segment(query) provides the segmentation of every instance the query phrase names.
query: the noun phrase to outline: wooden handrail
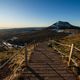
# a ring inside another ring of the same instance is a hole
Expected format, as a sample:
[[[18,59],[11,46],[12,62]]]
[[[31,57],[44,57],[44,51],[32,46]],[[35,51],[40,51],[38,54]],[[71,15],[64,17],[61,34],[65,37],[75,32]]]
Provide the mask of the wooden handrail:
[[[55,43],[60,45],[63,46],[71,48],[70,53],[70,55],[69,56],[64,54],[58,50],[59,53],[64,56],[68,56],[69,57],[68,66],[69,66],[71,60],[77,67],[79,65],[75,62],[76,61],[71,58],[72,53],[73,49],[77,49],[76,50],[80,52],[80,49],[75,46],[74,46],[72,50],[72,48],[72,46],[70,45],[61,43],[54,40],[48,40],[52,43]],[[80,60],[77,56],[75,57],[79,60]],[[55,46],[54,49],[56,49]],[[74,55],[73,54],[73,56],[74,56]]]
[[[0,66],[0,70],[1,69],[7,64],[19,53],[25,48],[23,46],[23,49],[22,47],[20,51],[19,51],[7,60],[4,64]]]
[[[53,42],[66,47],[71,47],[71,45],[61,43],[54,40],[51,41]],[[80,51],[80,49],[75,46],[74,45],[74,49],[77,49],[75,50]]]
[[[52,44],[53,42],[63,46],[70,47],[72,46],[70,45],[61,43],[54,40],[52,40]]]
[[[16,57],[17,54],[22,52],[23,50],[24,48],[25,50],[25,46],[22,48],[11,57],[3,64],[0,66],[0,70],[1,69],[7,64],[15,57]],[[34,41],[31,42],[27,45],[28,46],[34,43]]]
[[[22,63],[23,63],[23,62],[25,58],[25,62],[26,64],[24,65],[28,66],[28,61],[29,63],[28,58],[28,52],[31,52],[30,51],[31,50],[32,51],[34,49],[31,48],[30,50],[28,51],[28,46],[32,45],[33,42],[30,42],[32,43],[27,45],[26,43],[25,46],[22,48],[25,49],[25,57],[20,63],[18,67],[14,70],[12,75],[10,76],[9,80],[12,80],[16,73],[16,72]],[[21,48],[20,53],[22,50]],[[16,55],[15,54],[15,56],[16,56]]]
[[[66,57],[70,57],[69,56],[62,52],[57,49],[58,48],[52,47],[57,51],[59,51],[57,52]],[[75,60],[71,58],[71,60],[74,64],[75,66],[79,66],[78,65]]]

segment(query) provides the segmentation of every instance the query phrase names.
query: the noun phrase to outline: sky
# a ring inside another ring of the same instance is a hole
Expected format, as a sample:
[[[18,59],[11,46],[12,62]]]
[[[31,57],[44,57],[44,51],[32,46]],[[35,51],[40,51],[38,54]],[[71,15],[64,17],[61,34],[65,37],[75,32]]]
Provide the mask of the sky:
[[[0,0],[0,28],[11,28],[26,27],[45,27],[49,26],[58,21],[67,21],[74,25],[76,25],[80,26],[80,0]]]

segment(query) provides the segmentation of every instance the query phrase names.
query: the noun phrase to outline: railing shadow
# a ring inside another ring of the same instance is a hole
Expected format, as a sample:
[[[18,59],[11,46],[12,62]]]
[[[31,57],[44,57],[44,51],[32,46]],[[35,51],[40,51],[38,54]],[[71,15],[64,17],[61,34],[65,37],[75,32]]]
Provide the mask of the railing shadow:
[[[37,73],[36,72],[36,71],[29,66],[27,66],[28,70],[32,72],[32,74],[34,74],[36,78],[38,78],[40,80],[44,80],[44,78],[39,75],[41,74]]]

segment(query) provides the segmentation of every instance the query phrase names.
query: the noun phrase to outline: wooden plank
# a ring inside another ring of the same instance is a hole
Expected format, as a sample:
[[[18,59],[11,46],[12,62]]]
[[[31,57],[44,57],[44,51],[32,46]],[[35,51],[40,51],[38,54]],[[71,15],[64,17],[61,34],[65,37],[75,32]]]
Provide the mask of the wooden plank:
[[[70,53],[69,57],[68,66],[70,66],[71,56],[72,56],[73,48],[74,45],[72,43]]]

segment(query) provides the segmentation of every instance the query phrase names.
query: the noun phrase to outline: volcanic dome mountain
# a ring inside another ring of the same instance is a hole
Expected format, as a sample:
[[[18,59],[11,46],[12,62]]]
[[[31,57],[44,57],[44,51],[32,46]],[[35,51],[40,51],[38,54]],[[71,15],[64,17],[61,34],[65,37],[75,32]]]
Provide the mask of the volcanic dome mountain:
[[[60,21],[59,21],[55,23],[48,27],[51,29],[80,29],[80,27],[76,26],[73,25],[68,22]]]

